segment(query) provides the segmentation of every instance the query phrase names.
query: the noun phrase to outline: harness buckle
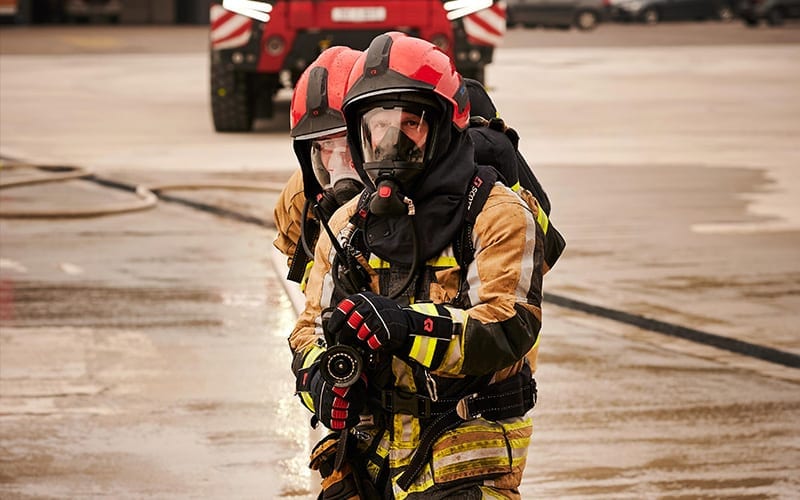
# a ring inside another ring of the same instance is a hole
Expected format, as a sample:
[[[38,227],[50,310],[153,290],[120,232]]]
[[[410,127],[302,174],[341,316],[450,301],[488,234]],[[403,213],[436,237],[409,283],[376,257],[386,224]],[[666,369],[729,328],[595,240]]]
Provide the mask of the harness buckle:
[[[429,398],[405,391],[387,391],[381,391],[381,405],[384,410],[392,414],[401,413],[411,415],[420,418],[426,418],[430,417],[432,413],[431,404],[431,399]]]
[[[465,421],[480,417],[482,415],[479,413],[473,414],[470,408],[470,402],[478,397],[478,393],[473,393],[462,398],[457,402],[456,407],[456,412],[461,419]]]

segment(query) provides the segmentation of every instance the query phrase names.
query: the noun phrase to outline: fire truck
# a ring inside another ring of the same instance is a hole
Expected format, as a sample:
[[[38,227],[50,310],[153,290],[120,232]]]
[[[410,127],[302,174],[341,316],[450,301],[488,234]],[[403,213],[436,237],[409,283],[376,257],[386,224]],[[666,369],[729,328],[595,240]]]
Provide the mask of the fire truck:
[[[273,117],[275,95],[283,88],[291,89],[307,66],[326,48],[337,44],[364,50],[375,36],[388,31],[401,31],[430,41],[450,55],[462,76],[484,81],[485,66],[492,61],[494,48],[501,42],[506,29],[505,2],[494,0],[283,0],[261,1],[239,0],[213,0],[210,7],[210,42],[211,102],[214,127],[218,132],[242,132],[252,130],[254,119]]]

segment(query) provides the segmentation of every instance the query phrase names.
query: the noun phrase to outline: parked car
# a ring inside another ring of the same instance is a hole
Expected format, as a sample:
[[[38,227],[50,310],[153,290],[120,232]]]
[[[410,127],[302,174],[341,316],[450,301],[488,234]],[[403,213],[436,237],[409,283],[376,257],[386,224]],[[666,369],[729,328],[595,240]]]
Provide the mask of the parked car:
[[[613,4],[613,16],[616,20],[642,22],[648,24],[656,24],[663,21],[683,21],[716,19],[730,22],[735,16],[735,0],[622,0]]]
[[[106,21],[114,23],[119,22],[122,6],[121,0],[67,0],[63,2],[62,15],[66,21],[75,22],[79,22]]]
[[[785,18],[800,18],[800,0],[742,0],[739,6],[739,14],[742,18],[745,24],[752,27],[757,26],[761,20],[765,20],[769,25],[773,26],[782,25]]]
[[[610,0],[507,0],[506,21],[509,26],[517,25],[568,28],[573,26],[581,30],[593,30],[599,23],[608,20]]]

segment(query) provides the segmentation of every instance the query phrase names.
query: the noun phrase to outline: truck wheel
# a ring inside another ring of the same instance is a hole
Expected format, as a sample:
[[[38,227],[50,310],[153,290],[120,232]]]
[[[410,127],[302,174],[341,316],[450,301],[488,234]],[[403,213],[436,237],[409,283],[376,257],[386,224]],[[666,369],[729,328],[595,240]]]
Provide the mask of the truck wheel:
[[[771,26],[781,26],[784,22],[784,17],[781,11],[777,8],[772,8],[766,15],[767,24]]]
[[[649,7],[643,11],[640,18],[643,23],[650,25],[654,25],[658,23],[660,19],[659,13],[654,7]]]
[[[219,132],[245,132],[252,130],[253,120],[253,97],[252,86],[246,74],[227,69],[220,64],[211,63],[211,99],[213,119],[215,130]]]
[[[758,26],[759,24],[759,19],[754,17],[743,17],[743,21],[746,26],[753,28]]]
[[[576,14],[574,20],[574,24],[579,30],[584,31],[588,31],[592,30],[596,28],[599,22],[599,18],[598,14],[592,11],[588,10],[582,10]]]

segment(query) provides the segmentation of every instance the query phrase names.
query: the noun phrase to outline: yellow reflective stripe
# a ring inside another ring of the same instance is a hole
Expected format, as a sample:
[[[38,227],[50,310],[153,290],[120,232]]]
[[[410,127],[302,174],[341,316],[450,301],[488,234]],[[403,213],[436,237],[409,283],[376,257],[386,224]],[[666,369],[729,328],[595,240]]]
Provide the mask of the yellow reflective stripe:
[[[438,461],[438,464],[444,465],[442,471],[452,466],[457,468],[459,464],[466,461],[477,462],[491,462],[498,458],[507,459],[507,454],[506,441],[503,437],[503,433],[496,432],[496,437],[491,439],[475,440],[460,443],[456,446],[449,447],[434,454],[433,458]],[[453,435],[458,436],[457,432]],[[457,440],[454,436],[453,441]]]
[[[439,367],[434,368],[438,372],[456,375],[461,373],[461,369],[463,365],[463,355],[462,357],[463,348],[464,334],[469,317],[464,310],[447,306],[445,306],[451,316],[453,322],[456,326],[455,331],[460,333],[450,341],[442,362]]]
[[[538,348],[540,342],[541,336],[541,330],[537,335],[537,337],[534,344],[531,348],[531,350]]]
[[[305,291],[310,274],[311,269],[313,266],[314,261],[312,260],[307,263],[307,264],[305,268],[303,276],[300,283],[300,288],[301,292],[305,292]]]
[[[457,261],[455,257],[451,256],[438,256],[440,257],[433,258],[427,261],[426,265],[433,267],[454,267],[457,265]]]
[[[515,420],[505,421],[502,424],[505,430],[511,452],[512,466],[524,466],[527,456],[528,447],[529,447],[533,430],[533,423],[531,417],[522,417]]]
[[[414,340],[410,351],[409,356],[417,361],[425,367],[430,368],[432,363],[435,352],[438,339],[431,337],[421,336],[414,336]]]
[[[315,412],[315,408],[313,402],[313,400],[310,394],[306,392],[300,392],[299,394],[301,398],[303,403],[311,412]]]
[[[547,215],[540,206],[537,215],[537,222],[542,229],[544,234],[546,234],[548,230],[549,224],[549,220]]]
[[[435,304],[428,302],[421,303],[411,304],[410,308],[418,312],[428,315],[435,316],[439,316],[439,314]]]
[[[303,360],[302,368],[304,369],[310,367],[319,357],[323,353],[325,349],[315,344],[312,344],[305,354]],[[315,409],[311,395],[307,392],[298,392],[304,405],[314,413]]]
[[[318,345],[314,344],[313,343],[306,353],[304,358],[302,368],[307,368],[311,366],[325,350],[325,349]]]
[[[532,419],[529,417],[517,417],[512,419],[508,419],[501,422],[501,424],[506,431],[509,432],[522,430],[532,426]]]
[[[497,500],[508,500],[508,497],[500,494],[493,488],[486,486],[478,486],[482,494],[482,499]]]
[[[512,191],[517,192],[518,192],[521,186],[519,181],[510,187]]]
[[[414,359],[427,368],[431,368],[432,362],[436,351],[437,343],[444,340],[433,337],[429,337],[424,335],[414,335],[412,345],[409,356]],[[418,303],[409,305],[411,309],[430,316],[440,317],[440,316],[435,304],[427,302],[425,303]]]
[[[389,455],[390,437],[390,432],[386,429],[381,436],[374,436],[373,439],[378,439],[378,445],[374,453],[380,458],[379,462],[375,462],[375,457],[371,455],[367,457],[366,464],[366,468],[372,479],[376,479],[380,471],[380,469],[383,464],[383,460]]]
[[[458,264],[456,258],[452,256],[438,256],[427,261],[426,265],[433,267],[454,267]],[[391,268],[391,263],[376,257],[373,257],[368,260],[370,266],[374,269],[387,269]]]
[[[391,267],[389,262],[376,257],[371,257],[368,262],[370,266],[374,269],[387,269]]]

